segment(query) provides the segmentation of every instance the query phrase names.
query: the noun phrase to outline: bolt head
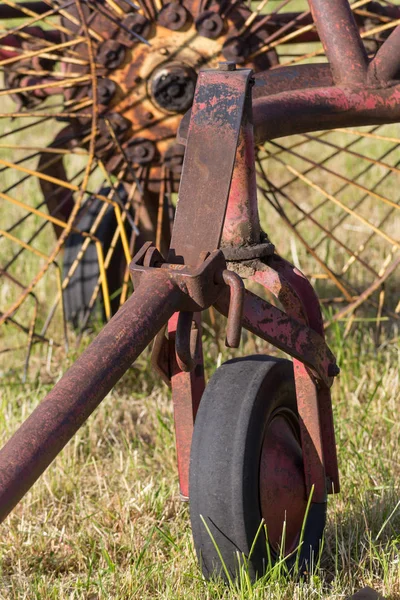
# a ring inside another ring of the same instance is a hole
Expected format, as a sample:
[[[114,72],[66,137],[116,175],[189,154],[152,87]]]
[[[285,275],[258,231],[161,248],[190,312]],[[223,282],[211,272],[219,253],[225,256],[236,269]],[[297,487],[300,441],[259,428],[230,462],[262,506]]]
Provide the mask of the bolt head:
[[[202,13],[196,20],[196,28],[200,35],[212,39],[216,39],[222,34],[225,24],[223,19],[220,14],[211,10],[209,10]]]
[[[202,27],[208,31],[212,31],[216,29],[217,25],[215,21],[214,20],[210,18],[211,19],[207,19],[203,22]]]
[[[236,69],[236,63],[233,61],[227,61],[223,62],[219,62],[218,69],[221,71],[235,71]]]
[[[164,5],[162,9],[158,15],[158,23],[164,27],[168,28],[172,30],[177,31],[183,28],[187,23],[190,16],[188,12],[183,5],[176,2],[171,2],[171,3]]]
[[[174,10],[170,10],[167,15],[167,20],[171,22],[172,23],[176,23],[179,21],[180,17],[178,13]]]
[[[156,148],[154,144],[151,140],[145,139],[133,141],[125,150],[128,159],[138,164],[148,164],[153,160],[156,153]]]
[[[138,157],[143,158],[149,154],[148,150],[145,146],[141,145],[139,145],[135,150],[135,155]]]

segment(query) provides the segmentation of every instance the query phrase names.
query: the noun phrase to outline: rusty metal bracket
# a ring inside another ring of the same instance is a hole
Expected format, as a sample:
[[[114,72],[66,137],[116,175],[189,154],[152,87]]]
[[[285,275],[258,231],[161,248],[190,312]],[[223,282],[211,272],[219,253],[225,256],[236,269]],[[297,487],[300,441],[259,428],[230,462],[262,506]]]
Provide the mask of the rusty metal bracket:
[[[273,255],[275,247],[270,241],[261,243],[235,247],[236,246],[224,246],[223,251],[225,258],[228,262],[233,262],[250,261],[267,257]]]
[[[167,327],[166,323],[160,331],[159,331],[154,340],[151,357],[151,365],[153,369],[160,377],[168,387],[171,387],[171,375],[168,357],[168,340],[165,335]]]
[[[248,69],[240,69],[235,71],[217,70],[200,71],[192,110],[178,202],[168,261],[194,265],[198,264],[200,254],[205,251],[210,252],[219,247],[221,238],[241,125],[246,102],[252,103],[249,85],[252,80],[252,71]],[[196,223],[195,227],[189,227],[188,223]]]
[[[226,286],[219,275],[226,269],[226,263],[223,254],[219,249],[207,256],[196,268],[185,265],[166,263],[159,252],[151,243],[147,243],[134,257],[129,268],[135,290],[144,285],[150,280],[159,280],[160,285],[168,283],[178,289],[181,293],[181,300],[179,304],[179,311],[196,312],[204,310],[214,304]]]
[[[182,372],[192,372],[196,365],[196,359],[195,354],[198,342],[198,330],[195,322],[193,319],[194,313],[192,312],[181,311],[178,318],[175,343],[176,355],[177,363]]]

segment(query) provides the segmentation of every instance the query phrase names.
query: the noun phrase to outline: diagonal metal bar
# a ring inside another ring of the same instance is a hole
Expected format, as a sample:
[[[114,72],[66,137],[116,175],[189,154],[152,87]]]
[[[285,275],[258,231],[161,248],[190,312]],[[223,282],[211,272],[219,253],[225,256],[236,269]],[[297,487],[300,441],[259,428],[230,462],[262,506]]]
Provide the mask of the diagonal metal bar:
[[[309,0],[310,8],[322,43],[331,66],[335,82],[339,83],[360,84],[365,82],[368,66],[368,57],[350,6],[348,0]]]
[[[177,308],[180,295],[179,288],[167,280],[161,287],[157,277],[147,285],[140,286],[87,349],[8,442],[0,452],[0,521],[4,519],[7,515],[85,421],[113,386],[131,365]]]
[[[388,82],[400,74],[400,25],[395,29],[391,34],[387,40],[381,46],[369,67],[369,77],[372,82]]]

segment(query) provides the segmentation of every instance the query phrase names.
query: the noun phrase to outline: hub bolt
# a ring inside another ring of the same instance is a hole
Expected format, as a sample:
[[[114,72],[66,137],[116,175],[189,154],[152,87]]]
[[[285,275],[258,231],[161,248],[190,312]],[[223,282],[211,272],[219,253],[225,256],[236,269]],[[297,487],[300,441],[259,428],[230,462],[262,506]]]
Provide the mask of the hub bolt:
[[[125,149],[125,153],[127,157],[132,163],[142,165],[152,162],[155,156],[156,152],[156,148],[153,142],[150,140],[142,138],[133,140]]]
[[[189,13],[184,6],[176,2],[171,3],[167,4],[163,7],[158,16],[158,23],[162,26],[172,30],[177,31],[183,29],[188,22],[190,17]]]
[[[234,38],[227,41],[222,50],[223,55],[227,61],[233,61],[240,64],[244,63],[246,59],[248,52],[248,46],[242,43],[239,39]]]
[[[97,55],[97,61],[101,64],[108,69],[112,69],[116,68],[121,65],[124,60],[125,56],[125,47],[121,44],[115,40],[107,40],[100,44]]]
[[[161,108],[170,112],[185,112],[191,106],[194,95],[197,76],[195,71],[190,67],[177,63],[171,63],[156,70],[149,81],[149,91],[155,103]]]
[[[202,13],[196,20],[196,28],[198,32],[201,36],[206,37],[211,39],[215,39],[219,37],[222,33],[224,28],[224,22],[220,15],[213,11],[209,10]]]
[[[116,85],[114,81],[110,79],[105,78],[103,79],[99,79],[97,85],[97,96],[99,104],[108,105],[111,101],[111,100],[115,93],[116,89]],[[89,94],[91,97],[91,90]]]
[[[123,136],[130,127],[131,125],[130,121],[118,113],[114,112],[107,113],[105,116],[115,134],[118,138]],[[109,127],[105,119],[99,119],[99,125],[100,133],[104,136],[108,138],[110,137]]]
[[[147,38],[150,32],[151,28],[151,23],[146,17],[139,13],[129,14],[122,22],[123,27],[121,30],[120,36],[121,40],[127,43],[136,43],[136,39],[132,35],[130,36],[126,30],[129,30],[143,37]]]

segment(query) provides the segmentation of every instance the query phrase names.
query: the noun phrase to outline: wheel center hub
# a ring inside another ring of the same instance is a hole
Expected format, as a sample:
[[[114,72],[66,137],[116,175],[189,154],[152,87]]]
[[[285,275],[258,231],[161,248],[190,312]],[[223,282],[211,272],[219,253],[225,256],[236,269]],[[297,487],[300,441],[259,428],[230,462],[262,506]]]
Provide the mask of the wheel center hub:
[[[274,550],[278,553],[282,545],[282,538],[284,534],[283,548],[285,555],[295,550],[299,540],[299,532],[301,531],[307,504],[301,447],[288,421],[284,416],[276,415],[269,424],[267,428],[262,449],[260,465],[260,493],[261,513],[266,523],[269,542]]]
[[[158,107],[169,112],[184,112],[189,109],[192,103],[194,95],[197,77],[195,70],[185,65],[171,63],[156,70],[152,75],[149,82],[149,90],[152,98]]]

